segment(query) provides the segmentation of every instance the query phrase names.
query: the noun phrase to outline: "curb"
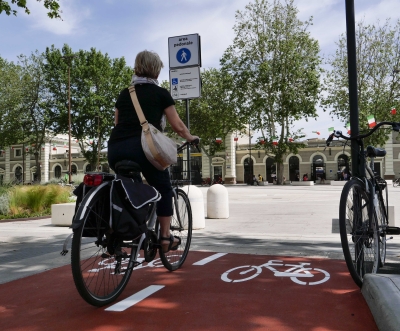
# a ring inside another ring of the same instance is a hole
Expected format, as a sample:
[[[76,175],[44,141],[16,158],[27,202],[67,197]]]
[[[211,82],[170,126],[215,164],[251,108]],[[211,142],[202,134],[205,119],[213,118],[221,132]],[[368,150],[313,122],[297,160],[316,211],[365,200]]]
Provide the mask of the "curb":
[[[14,222],[27,221],[36,220],[52,218],[51,217],[49,214],[48,216],[44,216],[28,218],[24,218],[10,219],[4,219],[0,220],[0,223]]]
[[[368,305],[378,327],[379,331],[394,331],[399,330],[400,322],[400,275],[369,274],[365,274],[361,291]]]

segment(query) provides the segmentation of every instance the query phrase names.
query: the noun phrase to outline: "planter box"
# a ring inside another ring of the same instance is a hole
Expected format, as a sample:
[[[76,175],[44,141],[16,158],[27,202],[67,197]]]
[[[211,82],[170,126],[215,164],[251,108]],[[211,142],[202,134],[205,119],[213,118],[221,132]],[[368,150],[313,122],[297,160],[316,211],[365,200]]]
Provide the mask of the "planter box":
[[[51,224],[58,226],[71,226],[75,210],[75,203],[66,203],[62,204],[53,204],[51,207]]]

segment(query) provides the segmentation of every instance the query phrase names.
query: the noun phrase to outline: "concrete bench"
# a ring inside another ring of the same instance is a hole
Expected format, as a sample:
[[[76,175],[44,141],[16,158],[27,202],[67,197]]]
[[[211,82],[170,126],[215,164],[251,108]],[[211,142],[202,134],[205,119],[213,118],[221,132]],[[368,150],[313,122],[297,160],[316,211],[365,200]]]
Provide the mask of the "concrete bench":
[[[314,185],[314,181],[292,181],[291,185],[294,186],[312,186]]]
[[[266,181],[261,181],[257,183],[259,184],[257,185],[262,186],[267,186],[269,183]]]
[[[72,220],[75,212],[75,203],[66,203],[62,204],[53,204],[51,207],[51,224],[58,226],[69,226],[72,224]]]

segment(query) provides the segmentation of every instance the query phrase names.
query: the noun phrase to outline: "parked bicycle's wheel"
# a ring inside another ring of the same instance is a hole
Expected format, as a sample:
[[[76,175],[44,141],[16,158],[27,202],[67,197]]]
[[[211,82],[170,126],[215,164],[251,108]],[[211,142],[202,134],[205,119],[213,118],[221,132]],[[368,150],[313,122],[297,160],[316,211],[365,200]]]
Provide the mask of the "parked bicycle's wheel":
[[[85,196],[76,215],[77,218],[83,213],[82,224],[74,232],[71,251],[71,262],[73,277],[77,289],[82,298],[90,304],[96,306],[103,306],[113,301],[118,297],[125,287],[132,273],[134,255],[132,245],[118,240],[114,238],[110,235],[109,226],[110,187],[106,184],[105,186],[94,188]]]
[[[181,239],[181,243],[177,250],[172,250],[166,253],[164,253],[160,248],[159,253],[162,262],[167,269],[171,271],[176,270],[182,266],[188,254],[191,242],[192,232],[192,213],[189,200],[185,192],[180,189],[176,189],[177,198],[173,197],[173,205],[174,213],[171,219],[170,232],[171,234],[180,238]],[[158,232],[159,224],[157,220],[156,234]]]
[[[375,217],[370,222],[368,214],[368,208],[369,200],[364,188],[357,180],[353,179],[346,183],[344,187],[341,195],[339,211],[339,222],[341,241],[343,252],[347,266],[352,277],[356,284],[361,287],[364,275],[370,273],[376,273],[378,269],[379,257],[379,247],[378,228]]]
[[[388,225],[388,209],[386,203],[387,200],[385,198],[385,192],[382,192],[383,196],[383,201],[379,200],[378,207],[375,211],[376,212],[375,216],[377,220],[378,227],[379,249],[379,267],[383,267],[385,263],[386,253],[386,228]]]

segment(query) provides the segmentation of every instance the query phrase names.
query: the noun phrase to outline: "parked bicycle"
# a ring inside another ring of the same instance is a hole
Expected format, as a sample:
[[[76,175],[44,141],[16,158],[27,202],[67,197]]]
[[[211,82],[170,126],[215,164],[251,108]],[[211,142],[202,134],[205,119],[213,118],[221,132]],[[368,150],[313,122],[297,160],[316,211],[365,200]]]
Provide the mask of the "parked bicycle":
[[[393,187],[395,187],[399,186],[400,182],[400,178],[396,178],[398,179],[393,180]]]
[[[400,228],[389,226],[388,197],[387,182],[374,172],[374,157],[384,157],[386,153],[385,149],[368,146],[364,152],[363,139],[371,135],[380,127],[384,125],[391,126],[394,131],[400,132],[400,123],[390,122],[380,122],[368,133],[352,137],[344,136],[341,131],[334,131],[325,142],[328,147],[334,137],[345,139],[346,141],[357,140],[359,147],[358,156],[360,176],[353,175],[343,188],[340,200],[339,213],[339,224],[341,241],[343,252],[349,272],[357,285],[361,287],[365,274],[378,272],[376,271],[385,264],[387,235],[400,234]]]
[[[113,236],[112,217],[112,208],[118,208],[112,205],[110,194],[112,186],[120,175],[130,178],[135,182],[140,182],[140,170],[139,165],[131,161],[123,161],[116,164],[116,175],[101,173],[90,173],[85,176],[85,189],[90,188],[80,204],[73,220],[73,235],[71,253],[71,262],[73,278],[77,289],[82,298],[94,306],[103,306],[115,300],[121,293],[127,284],[133,269],[145,262],[151,262],[157,256],[157,250],[164,267],[171,271],[176,270],[182,266],[188,254],[191,242],[192,232],[192,215],[190,203],[187,194],[179,187],[180,181],[173,181],[173,214],[170,227],[171,234],[180,238],[181,242],[177,250],[164,252],[159,243],[160,235],[160,228],[156,213],[156,201],[148,203],[149,209],[146,219],[146,230],[140,237],[133,240],[122,240]],[[178,148],[178,152],[186,147],[190,143],[186,143]],[[139,250],[143,250],[144,260],[139,258]],[[191,144],[198,144],[197,140]],[[66,253],[65,247],[63,253]]]

